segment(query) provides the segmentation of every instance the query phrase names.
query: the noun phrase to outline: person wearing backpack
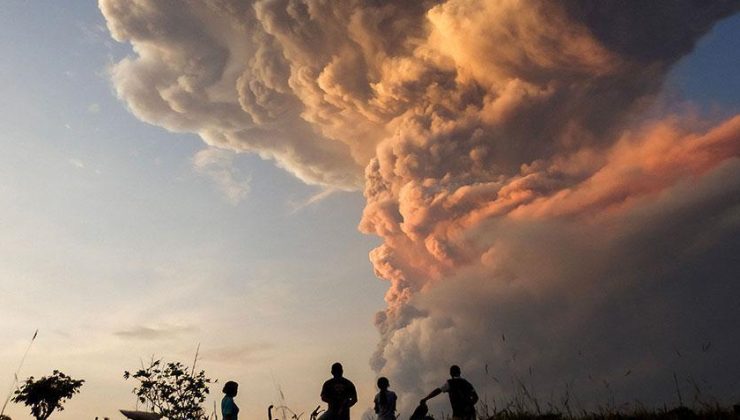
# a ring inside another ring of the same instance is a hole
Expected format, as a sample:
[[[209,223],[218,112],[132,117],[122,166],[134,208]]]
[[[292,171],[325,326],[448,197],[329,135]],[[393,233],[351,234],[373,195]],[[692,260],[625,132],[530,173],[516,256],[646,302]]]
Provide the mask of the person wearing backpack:
[[[476,416],[475,409],[475,405],[478,400],[478,396],[473,386],[466,380],[461,377],[461,370],[459,366],[455,365],[450,367],[450,378],[441,386],[435,389],[428,395],[420,401],[420,405],[426,405],[426,401],[433,398],[442,393],[447,393],[449,397],[453,416],[453,420],[474,420]]]

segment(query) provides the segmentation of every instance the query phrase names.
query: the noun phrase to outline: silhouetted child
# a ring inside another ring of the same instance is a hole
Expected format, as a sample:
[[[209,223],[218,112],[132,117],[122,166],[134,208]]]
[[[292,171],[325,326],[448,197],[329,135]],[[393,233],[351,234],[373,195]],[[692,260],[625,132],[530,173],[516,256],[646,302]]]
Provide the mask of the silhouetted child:
[[[224,396],[221,403],[221,407],[223,420],[238,420],[239,407],[235,403],[233,399],[238,393],[238,384],[233,381],[229,381],[224,384],[223,390]]]
[[[374,399],[374,409],[378,420],[395,420],[396,416],[395,416],[397,396],[393,391],[388,390],[389,386],[389,379],[382,377],[377,380],[377,385],[380,390]]]

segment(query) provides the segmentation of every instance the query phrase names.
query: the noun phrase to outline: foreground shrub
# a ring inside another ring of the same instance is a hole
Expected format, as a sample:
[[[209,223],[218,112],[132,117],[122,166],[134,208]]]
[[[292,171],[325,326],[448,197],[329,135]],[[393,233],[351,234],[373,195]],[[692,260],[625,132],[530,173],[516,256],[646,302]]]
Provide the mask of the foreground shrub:
[[[140,384],[134,387],[133,392],[141,403],[145,404],[154,412],[170,420],[193,420],[208,419],[202,406],[209,392],[208,384],[212,382],[203,371],[197,373],[191,372],[180,362],[171,362],[165,363],[160,360],[153,360],[149,366],[132,373],[124,371],[124,379],[136,379]]]
[[[52,375],[35,380],[30,376],[21,387],[14,392],[13,402],[17,403],[21,403],[31,407],[31,414],[38,420],[45,420],[49,418],[54,411],[63,411],[63,404],[75,394],[79,392],[84,380],[76,380],[55,369]]]

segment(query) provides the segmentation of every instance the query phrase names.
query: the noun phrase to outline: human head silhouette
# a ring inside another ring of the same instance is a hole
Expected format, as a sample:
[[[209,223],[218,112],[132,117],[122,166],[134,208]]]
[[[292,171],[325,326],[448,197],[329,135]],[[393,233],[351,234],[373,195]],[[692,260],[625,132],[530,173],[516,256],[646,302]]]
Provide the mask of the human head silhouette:
[[[224,384],[223,391],[224,394],[233,398],[237,395],[238,389],[238,383],[237,383],[233,381],[229,381]]]
[[[377,385],[379,389],[384,390],[386,390],[389,386],[389,380],[385,377],[380,377],[377,381]]]
[[[343,368],[341,364],[342,363],[336,362],[331,367],[331,372],[334,377],[342,377],[343,373]]]
[[[461,375],[461,371],[460,367],[456,365],[452,365],[450,368],[450,376],[454,378],[456,377],[460,377]]]

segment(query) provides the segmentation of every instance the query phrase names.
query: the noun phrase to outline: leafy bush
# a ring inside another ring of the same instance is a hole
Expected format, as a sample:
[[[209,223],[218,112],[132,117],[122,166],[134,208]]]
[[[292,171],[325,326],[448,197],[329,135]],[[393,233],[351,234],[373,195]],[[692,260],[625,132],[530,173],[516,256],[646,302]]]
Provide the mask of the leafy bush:
[[[207,419],[205,412],[201,406],[209,393],[208,384],[212,382],[203,371],[197,373],[191,372],[180,362],[171,362],[165,363],[160,360],[153,360],[149,366],[132,373],[124,371],[124,379],[132,378],[139,381],[139,385],[133,388],[133,392],[141,403],[145,404],[153,411],[171,420],[184,420]]]
[[[63,411],[63,403],[77,393],[85,380],[76,380],[55,369],[52,375],[47,377],[43,377],[37,380],[32,377],[28,378],[22,386],[14,392],[13,402],[18,403],[23,403],[27,406],[30,406],[32,415],[38,420],[44,420],[50,417],[54,411]]]

